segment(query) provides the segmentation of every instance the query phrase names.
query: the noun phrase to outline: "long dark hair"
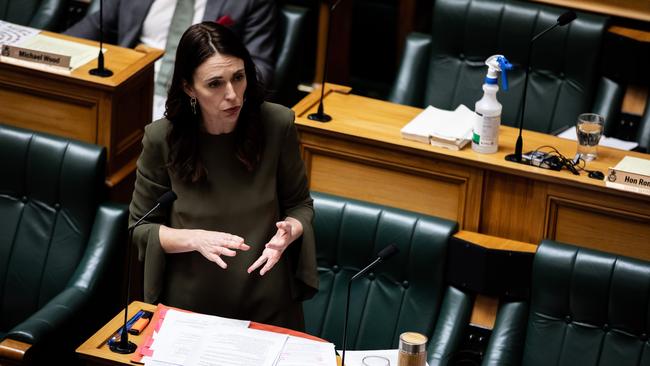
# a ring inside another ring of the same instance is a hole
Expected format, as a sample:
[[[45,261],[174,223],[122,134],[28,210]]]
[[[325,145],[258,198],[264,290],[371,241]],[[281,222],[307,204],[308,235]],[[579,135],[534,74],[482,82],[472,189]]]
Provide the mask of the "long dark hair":
[[[183,81],[192,86],[194,72],[203,62],[218,52],[219,54],[243,59],[247,83],[247,87],[244,94],[244,102],[234,131],[236,143],[236,158],[251,172],[259,162],[264,141],[262,127],[259,117],[261,105],[263,101],[263,88],[257,77],[256,68],[248,51],[238,36],[225,26],[212,22],[205,22],[189,27],[182,36],[177,49],[173,74],[166,104],[165,116],[171,123],[172,127],[167,139],[170,148],[169,157],[169,167],[184,182],[199,182],[205,180],[207,173],[199,152],[199,135],[202,122],[200,113],[193,114],[190,104],[190,97],[185,93]]]

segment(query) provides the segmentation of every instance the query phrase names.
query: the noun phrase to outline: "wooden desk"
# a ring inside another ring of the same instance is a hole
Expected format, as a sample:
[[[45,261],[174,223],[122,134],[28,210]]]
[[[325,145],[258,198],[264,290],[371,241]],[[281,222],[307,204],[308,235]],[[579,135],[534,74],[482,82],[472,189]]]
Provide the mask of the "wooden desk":
[[[66,75],[62,75],[6,63],[0,63],[0,122],[20,127],[49,133],[105,146],[107,150],[107,184],[111,191],[112,198],[129,202],[131,193],[136,161],[140,151],[144,126],[151,122],[152,115],[154,63],[164,52],[156,49],[146,53],[105,44],[106,67],[114,72],[113,77],[103,78],[90,75],[88,71],[96,66],[96,59]],[[96,42],[43,31],[45,35],[96,46]]]
[[[127,365],[138,365],[130,361],[133,354],[119,354],[111,351],[108,346],[107,341],[124,323],[124,313],[122,311],[117,315],[83,344],[77,348],[76,352],[85,361],[87,365],[110,365],[114,366]],[[137,301],[130,303],[128,310],[128,319],[141,310],[155,311],[157,306]],[[143,334],[138,335],[129,335],[129,340],[138,345],[142,342]]]
[[[576,176],[565,170],[557,172],[505,161],[504,156],[514,151],[517,129],[501,126],[499,151],[494,154],[477,154],[468,147],[458,152],[452,151],[402,139],[399,130],[422,110],[420,109],[349,94],[349,88],[334,86],[327,84],[324,110],[334,118],[329,124],[307,120],[307,115],[316,111],[320,90],[316,90],[294,106],[301,143],[301,148],[312,190],[388,205],[458,221],[461,229],[536,244],[546,238],[650,260],[650,197],[606,188],[604,182],[588,178],[586,174]],[[576,150],[576,142],[524,130],[524,152],[545,145],[553,145],[564,154],[572,157]],[[648,155],[599,147],[599,159],[588,164],[588,168],[607,172],[607,168],[615,165],[625,154],[650,159]]]

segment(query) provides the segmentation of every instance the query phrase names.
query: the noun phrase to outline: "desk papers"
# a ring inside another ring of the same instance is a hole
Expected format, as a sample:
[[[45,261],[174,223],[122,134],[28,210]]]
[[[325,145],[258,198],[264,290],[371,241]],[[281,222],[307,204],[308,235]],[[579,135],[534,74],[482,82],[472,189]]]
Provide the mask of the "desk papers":
[[[158,330],[154,332],[150,355],[142,359],[146,366],[175,366],[180,365],[217,366],[295,366],[299,365],[334,366],[336,362],[333,344],[294,337],[284,334],[248,328],[250,322],[201,314],[184,312],[171,309],[166,312]]]
[[[453,111],[449,111],[429,106],[400,130],[403,138],[455,150],[461,149],[471,140],[473,127],[476,121],[477,115],[464,105],[460,105]]]
[[[26,39],[30,38],[40,33],[40,30],[33,28],[19,25],[0,20],[0,45],[13,45],[21,42]]]
[[[610,167],[605,182],[607,187],[638,193],[646,195],[650,195],[650,160],[629,156],[625,156],[614,168]]]

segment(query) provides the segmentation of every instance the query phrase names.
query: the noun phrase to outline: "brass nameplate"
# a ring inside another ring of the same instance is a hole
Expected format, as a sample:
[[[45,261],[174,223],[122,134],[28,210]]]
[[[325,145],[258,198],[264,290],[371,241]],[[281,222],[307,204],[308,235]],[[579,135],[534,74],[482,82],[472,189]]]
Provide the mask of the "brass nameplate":
[[[32,62],[69,69],[70,65],[71,57],[47,52],[39,51],[8,45],[3,45],[2,50],[2,56]]]

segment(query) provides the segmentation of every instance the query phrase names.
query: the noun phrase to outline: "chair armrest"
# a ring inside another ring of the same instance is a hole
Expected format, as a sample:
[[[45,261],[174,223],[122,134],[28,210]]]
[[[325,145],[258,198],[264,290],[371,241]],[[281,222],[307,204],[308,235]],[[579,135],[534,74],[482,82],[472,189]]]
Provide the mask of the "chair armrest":
[[[604,117],[605,122],[604,129],[604,134],[607,136],[611,136],[615,133],[615,129],[617,125],[619,114],[621,110],[624,93],[623,88],[617,83],[607,78],[602,77],[599,82],[597,91],[593,106],[593,113],[596,113]]]
[[[3,339],[0,343],[0,365],[15,365],[22,364],[25,359],[26,361],[26,355],[32,345],[30,344],[18,341],[11,339]]]
[[[424,94],[425,77],[427,70],[430,50],[432,42],[431,36],[421,33],[413,32],[407,36],[404,49],[397,76],[388,98],[391,102],[421,107]]]
[[[454,353],[460,345],[465,328],[469,321],[471,315],[472,305],[471,296],[453,287],[448,287],[441,307],[432,338],[429,343],[428,350],[428,362],[429,366],[447,365]]]
[[[86,251],[77,268],[66,288],[30,317],[10,330],[5,337],[31,344],[35,344],[64,328],[83,313],[85,307],[97,289],[97,283],[108,271],[110,266],[115,263],[116,255],[123,246],[127,224],[127,209],[125,205],[105,204],[98,208]]]
[[[496,322],[491,335],[483,361],[482,365],[520,365],[521,363],[525,337],[528,306],[526,302],[508,302],[501,305],[497,315]]]

